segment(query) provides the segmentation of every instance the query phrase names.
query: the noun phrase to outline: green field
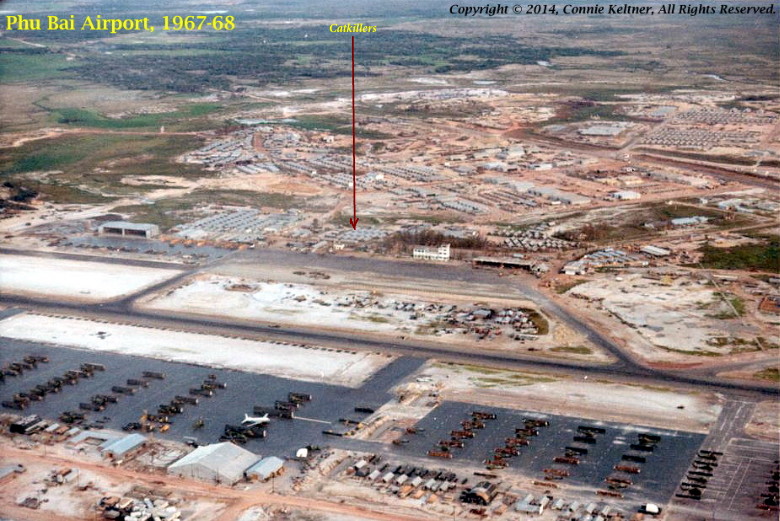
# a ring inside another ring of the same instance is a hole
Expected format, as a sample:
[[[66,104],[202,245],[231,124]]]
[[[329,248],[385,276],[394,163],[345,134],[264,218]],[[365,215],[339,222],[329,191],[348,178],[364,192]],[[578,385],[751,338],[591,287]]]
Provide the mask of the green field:
[[[131,175],[163,175],[183,177],[200,177],[210,174],[194,165],[175,164],[174,158],[182,153],[199,147],[203,141],[192,136],[88,134],[65,136],[29,142],[19,147],[0,150],[0,179],[27,185],[39,192],[52,202],[70,203],[98,202],[105,199],[99,193],[122,195],[133,194],[159,187],[155,185],[131,186],[121,183],[122,176]],[[42,177],[35,172],[56,172]]]
[[[703,256],[700,263],[701,267],[712,269],[741,270],[759,270],[774,273],[780,272],[780,238],[776,236],[768,239],[766,244],[752,244],[735,246],[728,248],[716,248],[706,243],[699,249]]]
[[[9,53],[0,51],[0,82],[9,83],[56,79],[62,77],[70,75],[68,69],[75,67],[77,62],[68,62],[63,54],[43,54]]]
[[[94,111],[77,108],[65,108],[49,109],[52,113],[53,120],[59,125],[88,128],[96,128],[120,130],[124,129],[151,130],[156,130],[164,124],[169,130],[176,130],[193,129],[193,122],[185,120],[204,116],[221,110],[223,105],[215,103],[193,103],[173,112],[145,114],[119,119],[105,117]],[[204,122],[200,126],[204,128],[214,127],[214,122]]]
[[[351,135],[352,130],[351,121],[347,116],[331,115],[307,115],[297,116],[294,122],[287,123],[293,127],[305,130],[313,130],[326,131],[342,135]],[[358,126],[356,130],[357,137],[363,139],[376,140],[389,139],[393,136],[380,132],[364,129]]]
[[[172,160],[174,156],[201,146],[202,140],[193,136],[174,136],[154,134],[148,135],[97,134],[68,135],[25,143],[20,147],[0,150],[0,176],[38,171],[62,170],[66,177],[70,175],[81,177],[97,167],[109,168],[113,174],[204,175],[200,169],[192,166],[175,164]],[[112,167],[106,162],[124,160]]]

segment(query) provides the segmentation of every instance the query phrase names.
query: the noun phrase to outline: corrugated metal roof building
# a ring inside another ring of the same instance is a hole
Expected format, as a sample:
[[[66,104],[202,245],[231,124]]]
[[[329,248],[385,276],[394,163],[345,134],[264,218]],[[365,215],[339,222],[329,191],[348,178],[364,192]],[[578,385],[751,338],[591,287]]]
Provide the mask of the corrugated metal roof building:
[[[100,449],[102,456],[115,460],[121,459],[135,450],[142,448],[146,444],[147,438],[140,434],[134,433],[117,439],[109,440],[100,445]]]
[[[257,462],[245,470],[245,476],[249,479],[256,479],[261,481],[265,481],[282,473],[284,468],[284,460],[274,456],[270,457],[267,457]]]
[[[168,473],[201,480],[232,484],[236,483],[244,477],[244,471],[254,465],[259,460],[258,456],[253,453],[228,442],[198,447],[192,452],[175,462],[168,467]]]

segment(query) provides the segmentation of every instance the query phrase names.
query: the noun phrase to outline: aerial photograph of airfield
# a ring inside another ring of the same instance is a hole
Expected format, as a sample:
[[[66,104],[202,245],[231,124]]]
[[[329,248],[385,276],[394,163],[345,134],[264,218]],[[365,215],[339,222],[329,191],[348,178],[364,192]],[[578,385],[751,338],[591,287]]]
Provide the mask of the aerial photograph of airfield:
[[[780,72],[779,11],[721,14],[459,16],[446,2],[191,0],[123,3],[105,0],[11,1],[0,3],[0,521],[241,521],[484,520],[509,521],[772,521],[780,511]],[[153,20],[158,30],[38,30],[29,20],[71,16]],[[349,24],[377,29],[352,34],[329,29]],[[186,16],[201,17],[212,25],[187,29]],[[666,3],[650,0],[637,3],[654,12]],[[353,138],[352,37],[355,41]]]

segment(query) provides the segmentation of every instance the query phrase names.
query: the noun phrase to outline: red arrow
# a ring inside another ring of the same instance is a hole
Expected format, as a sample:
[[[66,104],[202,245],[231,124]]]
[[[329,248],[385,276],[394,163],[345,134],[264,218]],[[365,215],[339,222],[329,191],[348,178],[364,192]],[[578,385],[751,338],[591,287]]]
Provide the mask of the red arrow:
[[[352,36],[352,109],[352,147],[353,193],[353,216],[349,221],[354,230],[356,229],[359,219],[357,216],[356,203],[356,127],[355,104],[355,38]]]

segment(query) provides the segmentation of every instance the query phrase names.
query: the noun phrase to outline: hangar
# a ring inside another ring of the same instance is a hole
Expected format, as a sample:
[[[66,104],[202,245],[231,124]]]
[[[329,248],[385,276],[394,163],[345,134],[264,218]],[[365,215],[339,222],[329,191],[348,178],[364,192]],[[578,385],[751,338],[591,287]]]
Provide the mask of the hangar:
[[[200,446],[192,452],[175,462],[168,467],[168,473],[195,479],[232,485],[244,478],[244,471],[255,464],[260,458],[255,454],[229,442]]]
[[[100,234],[109,235],[114,235],[129,236],[150,238],[160,235],[160,230],[157,225],[149,223],[134,223],[123,221],[110,221],[101,224],[98,229]]]

